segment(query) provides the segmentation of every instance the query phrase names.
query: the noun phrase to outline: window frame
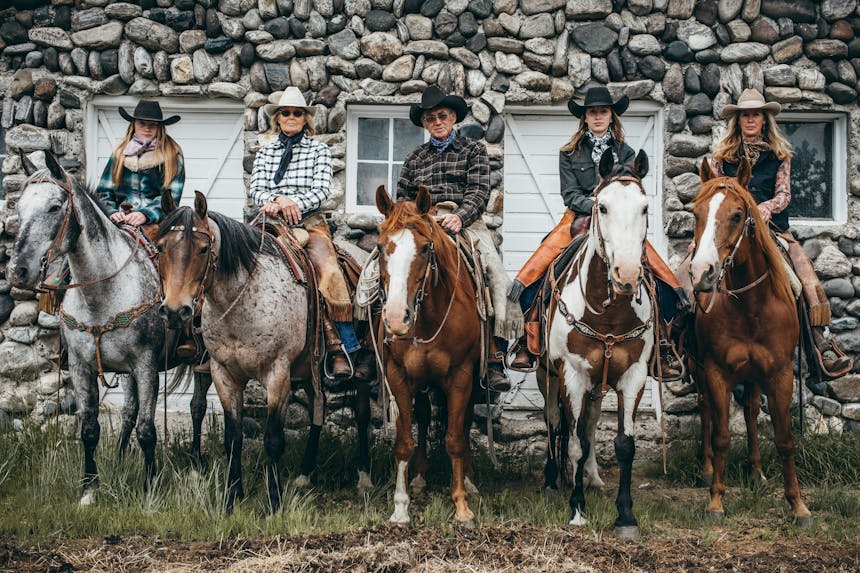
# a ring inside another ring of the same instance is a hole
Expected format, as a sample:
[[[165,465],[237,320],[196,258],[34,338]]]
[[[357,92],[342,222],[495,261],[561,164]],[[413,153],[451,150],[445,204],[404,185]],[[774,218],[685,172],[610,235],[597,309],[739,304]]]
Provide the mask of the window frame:
[[[792,227],[822,227],[847,224],[848,214],[847,163],[834,159],[831,175],[832,184],[831,195],[832,218],[806,218],[791,216],[790,223]],[[846,114],[833,112],[797,111],[784,111],[776,117],[777,124],[786,123],[831,123],[833,128],[832,143],[832,156],[836,158],[847,157],[847,130],[848,124]]]
[[[346,138],[346,171],[345,194],[345,213],[362,213],[379,214],[375,205],[358,205],[357,200],[357,169],[358,165],[357,150],[359,144],[358,137],[358,122],[360,118],[409,119],[410,106],[406,104],[375,105],[361,104],[349,105],[347,109]],[[394,142],[392,137],[389,137],[389,167],[393,164],[392,156]],[[429,141],[429,134],[422,128],[424,142]],[[392,199],[397,189],[389,189]],[[389,126],[389,134],[392,126],[390,121]],[[375,162],[382,163],[381,159]]]

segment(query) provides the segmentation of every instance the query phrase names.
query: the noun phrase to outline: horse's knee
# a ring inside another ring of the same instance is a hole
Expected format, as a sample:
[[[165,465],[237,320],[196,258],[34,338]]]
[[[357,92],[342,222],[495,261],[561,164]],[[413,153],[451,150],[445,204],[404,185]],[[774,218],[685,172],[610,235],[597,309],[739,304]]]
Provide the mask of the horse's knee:
[[[456,433],[449,433],[445,438],[445,443],[446,451],[451,458],[466,456],[466,443],[464,437]]]
[[[150,419],[145,421],[139,421],[137,425],[137,439],[139,444],[143,450],[154,449],[157,438],[156,432],[154,424]]]
[[[269,456],[278,459],[285,449],[285,440],[282,426],[279,421],[274,421],[270,419],[267,425],[264,437],[264,448]]]
[[[414,442],[410,436],[409,438],[401,441],[395,444],[395,455],[398,460],[408,460],[411,456],[414,449]]]
[[[724,433],[720,432],[715,434],[712,436],[711,445],[714,450],[720,452],[725,452],[729,449],[730,443],[730,436],[728,433]]]
[[[624,434],[618,434],[614,440],[614,445],[616,454],[619,464],[624,463],[628,463],[632,461],[635,455],[635,442],[632,436]]]
[[[81,426],[81,440],[85,446],[93,446],[98,443],[100,436],[100,425],[97,418],[84,417]]]

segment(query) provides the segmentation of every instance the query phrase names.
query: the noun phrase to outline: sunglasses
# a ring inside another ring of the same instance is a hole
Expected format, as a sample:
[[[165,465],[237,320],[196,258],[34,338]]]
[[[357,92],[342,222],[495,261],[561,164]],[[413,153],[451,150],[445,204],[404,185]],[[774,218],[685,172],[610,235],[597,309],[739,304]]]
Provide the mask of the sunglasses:
[[[281,110],[279,113],[281,117],[290,117],[291,115],[294,117],[301,117],[305,114],[305,110]]]
[[[453,117],[453,114],[443,111],[441,111],[435,114],[425,114],[422,118],[425,123],[430,124],[434,124],[437,120],[443,122],[447,121],[451,117]]]

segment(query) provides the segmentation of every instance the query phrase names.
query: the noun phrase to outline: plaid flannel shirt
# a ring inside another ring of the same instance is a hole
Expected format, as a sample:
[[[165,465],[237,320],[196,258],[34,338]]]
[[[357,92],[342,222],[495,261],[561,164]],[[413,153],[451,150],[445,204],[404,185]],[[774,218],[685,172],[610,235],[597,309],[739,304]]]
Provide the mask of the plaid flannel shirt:
[[[259,149],[256,155],[253,167],[249,195],[256,205],[260,205],[273,200],[279,195],[284,195],[295,201],[303,213],[315,210],[329,197],[333,170],[330,150],[327,145],[306,136],[299,143],[293,146],[293,154],[283,178],[276,184],[273,180],[283,154],[284,146],[278,138]]]
[[[148,223],[159,223],[163,215],[161,204],[163,173],[163,162],[150,168],[136,171],[127,166],[135,160],[140,161],[153,152],[149,152],[140,158],[128,157],[125,162],[119,187],[115,186],[112,179],[112,172],[114,164],[113,156],[110,157],[96,188],[96,196],[110,215],[120,211],[120,205],[124,202],[131,203],[133,211],[140,211],[146,218]],[[184,161],[182,155],[177,155],[177,173],[167,187],[170,191],[175,203],[179,204],[182,195],[185,179]]]
[[[419,185],[428,186],[434,204],[444,201],[454,201],[459,207],[453,212],[461,218],[463,227],[467,227],[480,218],[486,208],[489,197],[489,161],[487,151],[483,144],[458,135],[443,152],[439,152],[430,142],[421,145],[408,155],[404,161],[399,180],[397,194],[399,198],[416,199]]]

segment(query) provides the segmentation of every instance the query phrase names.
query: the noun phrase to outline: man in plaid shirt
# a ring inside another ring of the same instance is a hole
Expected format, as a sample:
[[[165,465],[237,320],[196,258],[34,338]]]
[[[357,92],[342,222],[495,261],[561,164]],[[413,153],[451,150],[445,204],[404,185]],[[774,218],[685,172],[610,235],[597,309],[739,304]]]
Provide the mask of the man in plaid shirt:
[[[414,124],[427,130],[431,139],[418,147],[405,158],[398,184],[397,193],[400,198],[415,199],[420,184],[429,189],[434,205],[447,200],[458,205],[452,212],[439,217],[440,225],[453,235],[464,230],[480,252],[485,268],[494,308],[494,344],[490,345],[488,382],[491,388],[498,391],[507,391],[511,385],[504,372],[501,355],[507,348],[508,339],[517,339],[523,332],[523,316],[518,304],[511,304],[506,297],[510,282],[492,237],[481,216],[485,211],[489,197],[489,161],[486,149],[482,143],[460,136],[454,126],[466,117],[468,110],[465,100],[457,95],[445,95],[437,86],[430,86],[423,92],[421,102],[410,107],[410,118]]]

